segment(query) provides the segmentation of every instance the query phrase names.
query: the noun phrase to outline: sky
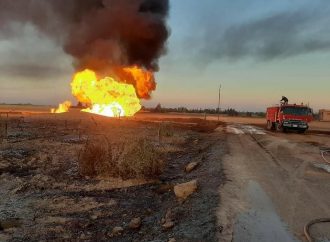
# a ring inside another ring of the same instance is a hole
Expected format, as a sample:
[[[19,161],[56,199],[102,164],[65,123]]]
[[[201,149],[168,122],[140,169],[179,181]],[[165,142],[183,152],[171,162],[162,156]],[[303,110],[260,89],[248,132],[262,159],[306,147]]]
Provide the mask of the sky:
[[[330,108],[330,14],[330,2],[326,0],[252,0],[248,1],[244,0],[172,0],[168,24],[171,34],[167,44],[167,54],[160,59],[160,69],[156,76],[158,85],[151,100],[143,101],[144,105],[152,107],[160,103],[164,107],[217,108],[219,84],[221,84],[221,109],[234,108],[241,111],[264,111],[267,106],[278,103],[283,94],[293,103],[308,103],[315,111],[322,108]],[[0,102],[13,103],[56,104],[67,99],[73,100],[70,90],[70,81],[73,73],[72,58],[64,53],[60,45],[29,25],[22,26],[19,34],[15,33],[11,34],[0,32]],[[0,28],[8,28],[0,23]]]

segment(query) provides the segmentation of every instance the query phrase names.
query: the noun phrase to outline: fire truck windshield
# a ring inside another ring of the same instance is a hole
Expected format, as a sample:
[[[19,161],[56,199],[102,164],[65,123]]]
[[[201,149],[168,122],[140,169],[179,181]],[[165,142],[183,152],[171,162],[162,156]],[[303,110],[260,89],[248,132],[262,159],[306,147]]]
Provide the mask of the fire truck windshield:
[[[285,107],[282,109],[283,113],[283,114],[288,115],[294,115],[301,116],[305,116],[310,114],[310,109],[305,107]]]

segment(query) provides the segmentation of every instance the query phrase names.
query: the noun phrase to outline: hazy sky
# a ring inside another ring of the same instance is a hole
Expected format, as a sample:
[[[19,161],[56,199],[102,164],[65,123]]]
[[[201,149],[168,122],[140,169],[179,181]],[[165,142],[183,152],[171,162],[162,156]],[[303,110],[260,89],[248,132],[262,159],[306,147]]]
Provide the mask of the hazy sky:
[[[158,87],[150,101],[144,102],[147,106],[153,106],[160,102],[163,106],[216,107],[219,83],[222,83],[222,108],[232,107],[241,110],[264,110],[267,105],[277,103],[284,94],[292,101],[309,103],[315,109],[330,108],[330,2],[326,0],[252,0],[248,1],[244,0],[171,0],[170,18],[168,24],[171,30],[171,36],[168,42],[168,54],[160,60],[160,71],[157,75]],[[22,26],[19,34],[10,32],[10,26],[4,26],[0,25],[0,102],[17,103],[54,104],[72,98],[70,94],[70,81],[72,73],[71,57],[67,56],[58,45],[29,25]]]

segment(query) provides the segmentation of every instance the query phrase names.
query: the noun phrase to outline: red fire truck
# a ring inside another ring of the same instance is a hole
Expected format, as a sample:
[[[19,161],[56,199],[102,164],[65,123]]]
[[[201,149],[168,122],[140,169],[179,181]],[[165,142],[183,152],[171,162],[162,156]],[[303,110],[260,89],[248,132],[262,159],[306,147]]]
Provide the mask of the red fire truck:
[[[308,123],[313,120],[313,116],[312,111],[309,107],[305,105],[287,104],[282,104],[282,105],[270,107],[267,108],[266,118],[267,120],[267,129],[281,131],[285,132],[289,130],[295,130],[303,134],[309,127]]]

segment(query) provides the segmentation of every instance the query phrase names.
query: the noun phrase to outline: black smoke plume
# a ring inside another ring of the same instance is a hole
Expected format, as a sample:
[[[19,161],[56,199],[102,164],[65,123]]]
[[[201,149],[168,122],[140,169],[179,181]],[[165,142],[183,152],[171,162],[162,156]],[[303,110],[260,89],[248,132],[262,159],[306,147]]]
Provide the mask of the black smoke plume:
[[[158,71],[158,58],[166,52],[166,42],[169,36],[169,31],[166,24],[169,8],[169,0],[0,0],[0,38],[4,38],[8,35],[15,34],[17,23],[24,24],[30,23],[42,32],[63,46],[64,51],[73,57],[75,70],[78,71],[88,68],[97,72],[100,76],[108,74],[117,68],[123,66],[136,65],[151,71]]]

